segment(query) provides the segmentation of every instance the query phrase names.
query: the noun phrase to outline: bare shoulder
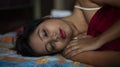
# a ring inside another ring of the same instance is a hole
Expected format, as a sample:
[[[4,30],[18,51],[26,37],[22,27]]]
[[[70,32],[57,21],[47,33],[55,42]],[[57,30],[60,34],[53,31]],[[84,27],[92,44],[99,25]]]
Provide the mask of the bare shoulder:
[[[96,3],[100,5],[106,4],[117,7],[120,7],[120,0],[91,0],[91,1]]]

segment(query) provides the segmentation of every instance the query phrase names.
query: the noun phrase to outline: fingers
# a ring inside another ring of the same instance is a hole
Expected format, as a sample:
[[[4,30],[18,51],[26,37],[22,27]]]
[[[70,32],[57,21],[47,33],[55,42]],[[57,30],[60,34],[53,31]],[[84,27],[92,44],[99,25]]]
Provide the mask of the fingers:
[[[81,45],[81,47],[77,45],[73,45],[75,46],[72,45],[72,46],[68,48],[66,50],[65,48],[64,55],[66,58],[70,58],[81,53],[89,50],[90,49],[84,48],[83,49]]]
[[[71,41],[64,51],[64,55],[67,56],[73,56],[83,51],[79,50],[81,49],[80,45],[79,45],[77,40],[73,40],[75,41]],[[77,52],[76,53],[76,51],[77,51]]]
[[[72,40],[66,48],[69,48],[76,45],[77,44],[77,40],[74,40],[73,42]]]
[[[83,52],[81,48],[79,48],[81,47],[74,44],[74,47],[73,45],[70,47],[64,50],[64,56],[67,58],[69,58],[78,54],[82,52]]]
[[[74,41],[70,42],[70,44],[66,47],[66,51],[65,54],[66,54],[74,50],[80,49],[80,45],[77,44],[76,41]]]
[[[87,38],[92,38],[92,36],[84,34],[85,35],[80,35],[76,38],[80,39]]]
[[[65,55],[66,58],[70,58],[77,55],[81,53],[82,51],[78,49],[79,50],[74,50],[66,54]]]
[[[80,49],[78,46],[74,46],[70,48],[65,51],[65,54],[67,54],[71,52],[72,51]]]

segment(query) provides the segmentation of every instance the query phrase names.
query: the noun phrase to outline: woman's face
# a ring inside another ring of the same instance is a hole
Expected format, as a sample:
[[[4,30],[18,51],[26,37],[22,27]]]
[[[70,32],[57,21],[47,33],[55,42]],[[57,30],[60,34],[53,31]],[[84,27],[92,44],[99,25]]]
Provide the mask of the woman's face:
[[[72,31],[70,25],[66,22],[61,20],[55,19],[51,19],[53,20],[47,20],[40,24],[30,37],[30,45],[32,48],[36,53],[44,55],[45,54],[49,54],[58,52],[65,48],[68,43],[71,39],[72,35]]]

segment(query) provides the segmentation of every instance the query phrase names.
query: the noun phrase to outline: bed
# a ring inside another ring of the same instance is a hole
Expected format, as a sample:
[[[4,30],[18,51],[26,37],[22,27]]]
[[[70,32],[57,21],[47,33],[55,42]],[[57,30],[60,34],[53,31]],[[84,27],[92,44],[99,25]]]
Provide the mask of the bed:
[[[84,64],[70,60],[66,59],[59,55],[58,54],[53,56],[49,56],[35,57],[24,57],[20,55],[16,54],[16,51],[10,49],[14,47],[14,42],[16,38],[16,34],[15,32],[11,32],[9,33],[5,33],[7,34],[0,35],[0,67],[86,67]]]

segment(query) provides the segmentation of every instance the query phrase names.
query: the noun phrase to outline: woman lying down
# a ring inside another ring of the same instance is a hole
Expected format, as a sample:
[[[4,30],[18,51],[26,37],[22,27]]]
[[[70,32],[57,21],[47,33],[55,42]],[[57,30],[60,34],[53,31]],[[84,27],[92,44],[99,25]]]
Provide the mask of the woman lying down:
[[[97,4],[95,2],[98,0],[77,0],[76,3],[74,10],[72,15],[67,17],[57,19],[53,18],[45,18],[39,19],[26,25],[23,33],[17,38],[16,45],[16,49],[18,53],[18,54],[22,54],[24,56],[38,56],[49,55],[59,53],[63,55],[65,57],[70,59],[97,67],[120,67],[120,35],[119,37],[120,29],[120,8],[110,6],[108,1],[105,1],[106,2],[108,2],[107,6],[105,3],[101,4],[102,3],[98,1]],[[102,5],[102,7],[98,6],[101,5]],[[105,2],[103,1],[105,0],[101,0],[101,1]],[[89,8],[84,8],[87,7]]]

